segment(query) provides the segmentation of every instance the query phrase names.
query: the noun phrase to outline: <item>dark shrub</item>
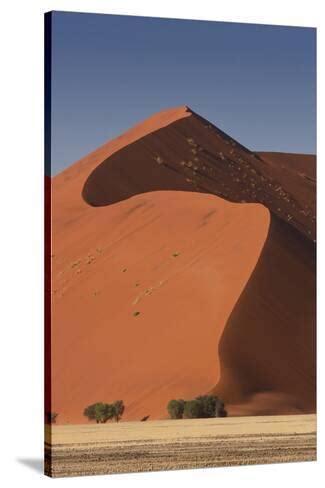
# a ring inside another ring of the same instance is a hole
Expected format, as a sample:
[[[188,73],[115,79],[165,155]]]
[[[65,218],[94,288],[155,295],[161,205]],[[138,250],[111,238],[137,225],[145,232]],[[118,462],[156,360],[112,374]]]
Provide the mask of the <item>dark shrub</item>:
[[[186,401],[184,407],[183,418],[189,418],[187,419],[194,418],[200,418],[201,410],[201,405],[200,401],[196,400],[188,400],[190,401]]]
[[[86,407],[83,413],[90,420],[95,420],[97,424],[98,423],[106,423],[108,419],[112,419],[115,415],[114,416],[115,412],[113,405],[99,402]]]
[[[226,417],[226,412],[224,408],[224,404],[217,396],[210,395],[200,396],[195,399],[200,402],[200,418]]]
[[[184,407],[185,402],[181,399],[177,400],[172,400],[168,403],[167,408],[169,414],[172,419],[179,419],[183,417]]]
[[[114,402],[113,407],[114,415],[113,415],[117,423],[119,421],[124,412],[125,407],[123,401],[121,400],[119,400]]]
[[[196,398],[200,405],[200,418],[208,418],[215,417],[216,415],[217,398],[211,395],[207,395],[203,396],[200,396]]]
[[[87,417],[89,421],[90,420],[95,420],[95,408],[96,404],[94,404],[87,406],[84,410],[83,415]]]
[[[224,417],[228,414],[224,408],[224,403],[216,396],[210,395],[197,396],[194,400],[185,401],[183,400],[172,400],[169,402],[167,407],[170,417],[174,419],[187,418],[205,418]]]

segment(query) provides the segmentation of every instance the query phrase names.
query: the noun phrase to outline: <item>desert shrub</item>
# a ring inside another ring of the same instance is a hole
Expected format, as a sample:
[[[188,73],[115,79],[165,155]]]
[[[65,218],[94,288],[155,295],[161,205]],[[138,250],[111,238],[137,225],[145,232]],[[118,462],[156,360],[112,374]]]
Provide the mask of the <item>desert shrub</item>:
[[[190,401],[186,401],[184,407],[183,418],[191,419],[192,418],[200,418],[201,410],[201,405],[200,401],[196,400],[188,400]]]
[[[169,414],[172,419],[179,419],[183,417],[183,416],[185,401],[181,399],[177,400],[173,399],[174,400],[170,400],[167,406],[167,409]]]
[[[93,404],[85,408],[83,414],[90,420],[95,420],[97,424],[98,423],[106,423],[108,419],[109,420],[113,418],[115,413],[113,405],[111,404],[103,403],[100,402]]]
[[[90,420],[95,420],[95,408],[96,404],[93,404],[86,407],[83,412],[83,415],[87,417],[89,421]]]
[[[174,399],[169,401],[167,408],[169,414],[172,419],[189,418],[205,418],[224,417],[228,415],[224,407],[224,403],[216,396],[212,395],[203,395],[199,396],[192,400],[185,401],[181,399],[177,400]]]
[[[105,423],[109,420],[114,419],[118,422],[123,414],[125,409],[124,404],[122,400],[118,400],[113,403],[114,404],[98,402],[90,405],[85,408],[83,414],[90,420],[94,420],[98,423]]]
[[[108,404],[102,403],[104,404],[99,404],[95,409],[96,422],[97,420],[101,423],[106,423],[108,419],[109,420],[113,418],[115,414],[114,406],[112,404]]]
[[[200,403],[200,418],[205,418],[222,417],[226,416],[226,412],[224,408],[224,404],[217,396],[211,395],[203,395],[205,396],[200,396],[195,399]]]
[[[114,402],[112,406],[113,406],[114,415],[113,416],[117,422],[119,421],[124,412],[125,408],[124,404],[122,400],[118,400]]]
[[[200,403],[200,417],[203,418],[208,418],[215,417],[216,415],[217,401],[217,397],[210,395],[206,395],[204,396],[200,396],[195,399]]]

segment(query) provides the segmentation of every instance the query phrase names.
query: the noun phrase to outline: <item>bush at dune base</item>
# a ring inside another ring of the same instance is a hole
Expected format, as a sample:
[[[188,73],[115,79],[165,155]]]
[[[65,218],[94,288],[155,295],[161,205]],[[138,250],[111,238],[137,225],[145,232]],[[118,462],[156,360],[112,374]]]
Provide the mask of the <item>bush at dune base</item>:
[[[87,406],[84,410],[83,414],[90,420],[94,420],[98,423],[105,423],[109,420],[114,419],[118,422],[123,414],[125,408],[122,400],[117,400],[113,404],[98,402],[94,404]]]
[[[224,407],[224,403],[216,396],[212,395],[205,395],[203,396],[199,396],[194,399],[189,400],[185,401],[182,399],[176,400],[172,400],[168,403],[167,408],[169,414],[172,419],[179,419],[184,418],[188,419],[195,418],[204,418],[225,417],[227,413]]]

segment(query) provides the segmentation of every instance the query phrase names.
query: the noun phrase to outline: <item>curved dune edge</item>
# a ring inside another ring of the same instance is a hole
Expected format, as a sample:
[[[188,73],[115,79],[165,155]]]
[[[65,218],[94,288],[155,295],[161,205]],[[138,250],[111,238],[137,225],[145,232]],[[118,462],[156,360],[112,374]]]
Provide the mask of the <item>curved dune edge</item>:
[[[258,262],[252,274],[228,320],[219,344],[219,356],[221,364],[221,378],[214,391],[224,398],[228,406],[230,415],[312,413],[316,411],[316,323],[315,256],[313,244],[296,231],[272,215],[268,236]]]
[[[267,235],[269,223],[269,212],[260,204],[232,204],[212,195],[183,192],[154,192],[134,197],[115,205],[99,209],[90,216],[86,213],[82,221],[72,221],[65,229],[64,240],[54,231],[53,286],[52,368],[52,409],[59,413],[58,423],[85,423],[82,411],[88,404],[98,401],[111,401],[122,398],[126,405],[125,420],[138,420],[147,415],[152,419],[166,418],[168,401],[175,396],[188,398],[211,391],[219,377],[217,346],[228,317],[255,266]]]
[[[79,184],[81,189],[86,179],[92,171],[106,159],[125,147],[154,132],[165,127],[174,122],[183,118],[190,117],[192,113],[191,109],[184,105],[158,112],[137,124],[112,140],[105,143],[61,172],[53,178],[56,186],[63,190],[70,180]],[[78,195],[71,195],[71,198],[80,198],[81,190]],[[80,203],[84,203],[81,198]]]

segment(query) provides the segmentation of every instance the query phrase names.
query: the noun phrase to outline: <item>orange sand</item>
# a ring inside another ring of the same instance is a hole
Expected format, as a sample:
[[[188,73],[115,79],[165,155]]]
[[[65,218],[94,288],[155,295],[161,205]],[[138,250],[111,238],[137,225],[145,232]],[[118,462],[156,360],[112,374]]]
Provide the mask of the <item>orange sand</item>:
[[[314,293],[314,235],[313,176],[302,168],[298,180],[293,172],[279,172],[278,161],[287,162],[285,156],[256,155],[183,106],[156,115],[100,148],[52,179],[52,255],[51,332],[48,343],[47,388],[47,409],[58,412],[58,423],[78,423],[87,421],[82,414],[84,407],[94,402],[123,399],[126,405],[124,419],[139,419],[147,415],[152,419],[166,417],[166,403],[173,397],[189,398],[212,391],[218,392],[226,402],[229,413],[233,415],[308,412],[315,410]]]
[[[72,220],[62,233],[54,231],[53,283],[52,386],[53,411],[60,412],[59,422],[81,422],[83,408],[93,402],[123,399],[127,407],[125,415],[126,419],[139,419],[146,415],[156,419],[165,416],[167,402],[176,395],[185,398],[204,393],[214,386],[219,375],[219,365],[217,359],[217,345],[227,319],[256,262],[268,231],[269,213],[263,206],[256,204],[237,205],[229,203],[214,196],[183,192],[155,192],[137,196],[113,206],[95,209],[83,219]]]

